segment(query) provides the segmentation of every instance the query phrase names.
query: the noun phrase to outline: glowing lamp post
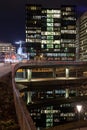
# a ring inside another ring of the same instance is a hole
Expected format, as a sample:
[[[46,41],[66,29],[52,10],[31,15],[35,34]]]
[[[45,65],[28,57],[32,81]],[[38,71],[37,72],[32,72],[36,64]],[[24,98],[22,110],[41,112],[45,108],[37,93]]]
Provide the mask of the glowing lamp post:
[[[77,105],[76,108],[77,106],[77,111],[80,113],[82,109],[82,105]]]
[[[76,107],[79,114],[78,117],[79,115],[79,121],[80,119],[80,114],[82,109],[82,105],[77,105]],[[80,130],[80,126],[79,129]]]

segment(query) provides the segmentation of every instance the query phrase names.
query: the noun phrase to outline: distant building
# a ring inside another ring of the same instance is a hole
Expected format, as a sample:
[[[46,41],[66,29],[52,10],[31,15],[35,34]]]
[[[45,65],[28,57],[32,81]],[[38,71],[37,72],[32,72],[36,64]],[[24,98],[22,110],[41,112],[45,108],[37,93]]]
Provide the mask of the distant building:
[[[35,5],[27,4],[26,7],[26,41],[27,51],[30,55],[32,57],[42,54],[49,60],[67,61],[74,61],[76,58],[76,54],[75,56],[76,50],[75,46],[76,34],[76,7],[74,6],[61,6],[61,9],[52,9],[44,8],[40,5]]]
[[[12,52],[15,53],[16,51],[15,45],[14,47],[11,43],[0,43],[0,53],[8,53]]]
[[[4,60],[4,58],[9,57],[12,55],[10,54],[15,54],[16,52],[16,47],[14,46],[10,43],[2,43],[1,41],[0,46],[0,62],[3,62]]]

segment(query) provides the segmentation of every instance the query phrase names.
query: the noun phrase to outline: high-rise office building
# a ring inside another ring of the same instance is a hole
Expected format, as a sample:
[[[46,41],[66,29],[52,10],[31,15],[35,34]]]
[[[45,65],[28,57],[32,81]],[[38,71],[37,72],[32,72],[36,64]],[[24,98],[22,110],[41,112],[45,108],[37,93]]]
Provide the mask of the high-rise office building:
[[[60,39],[61,35],[60,31],[61,25],[60,19],[61,21],[61,11],[57,9],[42,9],[42,22],[41,35],[42,39],[41,40],[41,49],[43,54],[46,55],[47,59],[50,60],[60,60],[60,54],[61,56],[60,47]]]
[[[63,6],[65,5],[61,6],[61,56],[62,54],[61,60],[65,60],[68,61],[66,60],[70,61],[68,60],[72,61],[76,59],[76,54],[75,56],[76,50],[75,44],[76,36],[76,7],[74,6]]]
[[[40,52],[41,46],[41,6],[37,5],[38,6],[34,5],[26,5],[26,38],[27,52],[29,52],[32,58],[33,57],[38,53],[39,50]]]
[[[61,6],[61,9],[44,8],[43,9],[41,5],[26,5],[26,39],[27,51],[30,55],[32,57],[36,56],[34,55],[43,54],[49,60],[67,61],[71,61],[75,60],[75,55],[76,51],[75,47],[76,33],[76,7],[74,6]]]
[[[87,61],[87,12],[85,12],[79,19],[79,28],[78,26],[79,30],[79,44],[78,42],[79,46],[79,57],[81,61]]]
[[[76,61],[79,61],[79,28],[80,24],[79,21],[79,17],[76,22]]]

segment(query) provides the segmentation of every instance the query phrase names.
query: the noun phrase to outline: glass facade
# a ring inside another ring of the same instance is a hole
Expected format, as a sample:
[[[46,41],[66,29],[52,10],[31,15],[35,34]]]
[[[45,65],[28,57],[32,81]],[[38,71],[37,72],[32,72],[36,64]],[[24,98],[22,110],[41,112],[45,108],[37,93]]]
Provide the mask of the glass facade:
[[[85,61],[87,61],[87,12],[86,12],[80,17],[79,22],[79,48],[80,50],[79,49],[80,55],[80,60]]]
[[[64,55],[62,58],[62,60],[73,60],[77,59],[74,57],[76,56],[75,54],[76,50],[75,47],[76,33],[76,10],[75,6],[70,6],[72,7],[68,6],[61,6],[61,19],[62,17],[61,22],[61,48],[62,52]]]
[[[75,55],[76,51],[75,47],[76,33],[76,7],[74,6],[61,6],[61,9],[56,9],[42,8],[42,6],[40,5],[26,5],[26,40],[27,50],[30,54],[31,56],[34,52],[35,55],[32,56],[43,54],[46,58],[48,60],[54,60],[69,61],[67,60],[74,61],[75,59]]]
[[[34,57],[38,52],[36,51],[40,51],[41,47],[41,6],[37,5],[39,6],[33,5],[26,5],[26,40],[27,52],[29,52],[31,57]]]
[[[60,24],[61,15],[61,11],[57,9],[58,10],[54,9],[44,9],[42,12],[42,33],[41,31],[42,37],[42,41],[41,45],[42,44],[41,48],[42,50],[42,54],[43,52],[46,56],[48,60],[56,60],[54,59],[58,60],[59,59],[59,55],[58,57],[57,53],[60,52],[60,34],[61,36],[60,32],[61,22]]]

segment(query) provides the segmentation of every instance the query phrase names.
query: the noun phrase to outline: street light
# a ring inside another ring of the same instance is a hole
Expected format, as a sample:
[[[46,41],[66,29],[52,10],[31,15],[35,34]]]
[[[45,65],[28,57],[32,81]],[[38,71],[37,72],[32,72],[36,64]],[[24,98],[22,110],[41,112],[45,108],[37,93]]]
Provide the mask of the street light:
[[[82,109],[82,105],[77,105],[76,108],[77,106],[77,111],[80,113]]]
[[[82,109],[82,105],[77,105],[76,107],[79,114],[78,116],[79,118],[79,122],[80,120],[80,114]],[[80,126],[79,125],[79,130],[80,130]]]

